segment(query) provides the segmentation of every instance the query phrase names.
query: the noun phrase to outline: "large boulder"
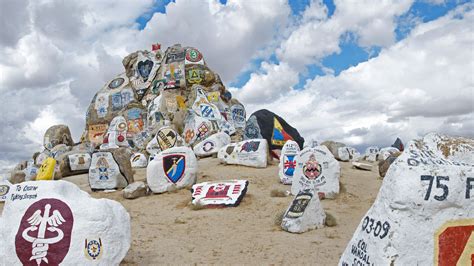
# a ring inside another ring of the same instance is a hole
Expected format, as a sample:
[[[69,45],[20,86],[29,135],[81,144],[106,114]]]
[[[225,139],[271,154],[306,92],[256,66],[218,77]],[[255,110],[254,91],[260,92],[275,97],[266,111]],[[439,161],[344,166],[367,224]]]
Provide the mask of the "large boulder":
[[[326,146],[336,159],[344,161],[346,158],[345,159],[346,154],[343,154],[341,159],[341,156],[338,149],[342,148],[347,146],[344,143],[332,141],[330,139],[329,141],[325,141],[321,143],[321,145]],[[342,152],[346,151],[347,150],[341,149]],[[347,160],[349,160],[348,158]]]
[[[326,198],[335,198],[339,191],[340,166],[339,163],[325,146],[319,146],[315,148],[307,148],[302,150],[297,158],[296,157],[297,164],[291,188],[291,194],[296,195],[302,190],[310,189],[317,191],[320,196]]]
[[[383,181],[382,186],[374,203],[361,221],[340,260],[340,265],[452,265],[472,265],[472,242],[474,227],[474,140],[430,134],[419,140],[410,141],[404,151],[390,167]]]
[[[2,265],[89,265],[93,264],[108,265],[118,265],[124,258],[130,246],[131,241],[130,226],[130,216],[122,205],[118,202],[106,199],[95,199],[72,183],[64,181],[37,181],[33,182],[26,182],[15,186],[5,204],[0,221],[0,235],[3,240],[0,255]]]
[[[315,229],[324,227],[326,215],[322,207],[318,196],[316,192],[310,189],[300,191],[294,198],[283,217],[281,226],[283,230],[293,233],[303,233],[307,231]]]
[[[225,164],[233,164],[253,167],[260,168],[265,168],[267,165],[268,145],[266,139],[250,139],[240,142],[236,143],[232,143],[221,148],[218,153],[218,157],[220,161]]]
[[[280,157],[279,168],[279,175],[281,183],[286,184],[291,184],[292,182],[297,163],[296,159],[300,151],[300,146],[294,141],[290,140],[285,143],[282,149]]]
[[[245,129],[245,139],[263,138],[267,140],[269,149],[271,151],[279,152],[287,140],[293,140],[297,142],[300,148],[303,148],[304,144],[304,139],[297,130],[287,123],[283,118],[268,110],[264,109],[255,112],[250,116]]]
[[[91,165],[89,169],[89,183],[92,190],[99,190],[123,188],[134,181],[133,176],[133,172],[130,161],[131,153],[127,148],[120,148],[116,149],[96,152],[92,154]]]
[[[49,150],[60,144],[64,144],[68,146],[73,146],[74,144],[69,127],[65,125],[56,125],[47,129],[45,133],[43,143],[45,148]]]
[[[196,182],[197,174],[197,160],[192,150],[187,147],[175,147],[166,150],[156,155],[148,164],[146,174],[148,186],[153,193],[161,193],[192,186]]]

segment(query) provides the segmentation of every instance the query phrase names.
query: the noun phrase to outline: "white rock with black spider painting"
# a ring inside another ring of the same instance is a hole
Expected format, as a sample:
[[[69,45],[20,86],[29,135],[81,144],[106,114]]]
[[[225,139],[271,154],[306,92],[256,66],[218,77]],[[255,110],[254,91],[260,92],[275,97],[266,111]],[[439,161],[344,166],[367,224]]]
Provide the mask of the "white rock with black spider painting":
[[[318,146],[315,148],[307,148],[302,150],[296,160],[297,162],[292,184],[291,191],[292,195],[297,195],[301,190],[308,189],[312,189],[325,198],[335,198],[339,191],[340,165],[326,146]]]
[[[281,183],[286,184],[291,184],[293,179],[294,173],[296,166],[296,158],[300,152],[300,148],[296,141],[288,140],[282,148],[280,157],[279,168],[279,175]]]
[[[95,199],[71,182],[57,180],[59,181],[35,181],[25,182],[13,186],[3,209],[3,214],[0,218],[0,235],[2,239],[2,244],[0,248],[0,264],[5,265],[119,265],[129,250],[131,242],[130,216],[122,205],[116,201],[105,199]]]
[[[410,141],[401,155],[397,157],[388,170],[375,202],[360,222],[339,261],[339,265],[472,265],[472,257],[474,246],[474,140],[428,133],[423,139]]]
[[[294,198],[283,217],[281,226],[283,230],[293,233],[303,233],[307,231],[315,229],[324,227],[326,215],[321,205],[318,195],[314,190],[309,189],[300,191]]]
[[[146,173],[148,186],[153,193],[161,193],[192,186],[196,181],[197,169],[197,160],[193,151],[188,147],[173,147],[162,152],[154,156],[154,157],[148,164]]]
[[[218,153],[219,150],[223,147],[229,144],[230,144],[231,140],[230,136],[227,133],[223,132],[218,132],[208,137],[194,146],[193,149],[194,153],[198,156],[203,157],[210,156],[210,155]]]
[[[221,162],[225,164],[233,164],[253,167],[260,168],[265,168],[267,165],[267,159],[268,145],[266,139],[249,139],[236,143],[232,143],[221,148],[218,153],[218,157]]]

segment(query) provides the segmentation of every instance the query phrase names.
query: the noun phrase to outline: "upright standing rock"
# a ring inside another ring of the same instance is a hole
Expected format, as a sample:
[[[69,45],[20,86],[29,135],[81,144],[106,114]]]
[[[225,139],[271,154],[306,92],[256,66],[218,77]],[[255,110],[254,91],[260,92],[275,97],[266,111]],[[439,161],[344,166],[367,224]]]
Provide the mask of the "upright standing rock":
[[[322,207],[318,196],[316,192],[310,189],[300,191],[294,198],[284,215],[281,226],[283,230],[293,233],[303,233],[310,230],[324,227],[326,215]]]
[[[93,154],[91,164],[89,171],[89,183],[92,190],[116,189],[126,187],[128,184],[133,182],[133,172],[130,161],[131,153],[127,148],[120,148],[118,149],[114,149],[110,151],[101,151]]]
[[[282,149],[280,157],[279,168],[279,173],[280,181],[284,184],[291,184],[292,182],[297,163],[296,159],[300,151],[300,147],[298,145],[295,141],[290,140],[285,143]]]
[[[344,265],[362,264],[367,265],[472,265],[472,256],[474,224],[474,140],[429,134],[422,139],[409,142],[404,151],[389,168],[375,202],[363,218],[341,257],[339,264]]]
[[[95,199],[72,183],[64,181],[49,182],[45,181],[37,181],[35,182],[27,182],[14,186],[3,210],[3,214],[0,218],[0,234],[3,240],[0,250],[0,257],[3,265],[86,265],[94,264],[111,265],[118,265],[124,258],[130,246],[131,241],[130,226],[130,216],[120,203],[106,199]]]
[[[304,148],[296,159],[297,163],[291,189],[292,195],[297,195],[302,190],[309,189],[314,190],[326,198],[335,198],[339,191],[340,166],[339,163],[325,146],[319,146],[315,148]]]
[[[156,155],[149,163],[147,167],[147,182],[151,191],[155,193],[161,193],[192,186],[196,182],[197,174],[197,160],[192,150],[187,147],[175,147],[166,150]]]

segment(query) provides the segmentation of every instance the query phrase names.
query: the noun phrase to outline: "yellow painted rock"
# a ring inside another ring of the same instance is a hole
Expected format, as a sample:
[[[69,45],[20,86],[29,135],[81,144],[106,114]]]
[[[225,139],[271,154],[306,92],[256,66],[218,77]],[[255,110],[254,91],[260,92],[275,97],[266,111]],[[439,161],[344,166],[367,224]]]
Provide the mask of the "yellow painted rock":
[[[40,168],[37,175],[36,180],[53,180],[54,178],[54,173],[56,162],[56,161],[54,158],[50,157],[48,157],[43,163]]]

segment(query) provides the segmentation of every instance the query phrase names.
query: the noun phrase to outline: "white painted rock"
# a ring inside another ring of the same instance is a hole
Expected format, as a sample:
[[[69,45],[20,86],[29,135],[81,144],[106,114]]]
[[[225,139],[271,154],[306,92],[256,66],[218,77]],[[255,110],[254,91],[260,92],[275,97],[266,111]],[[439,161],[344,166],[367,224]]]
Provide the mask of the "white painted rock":
[[[231,140],[230,136],[226,133],[222,132],[218,132],[208,137],[194,146],[193,149],[194,153],[198,156],[203,157],[210,156],[210,155],[218,153],[219,150],[223,147],[229,144],[230,144]]]
[[[12,184],[7,180],[0,180],[0,202],[4,202],[9,196],[10,191],[11,193],[11,188]]]
[[[474,230],[474,140],[429,134],[422,139],[409,142],[403,153],[397,158],[388,170],[379,193],[374,203],[360,223],[340,260],[339,265],[472,265]],[[467,160],[454,160],[467,157]]]
[[[0,234],[2,238],[2,247],[0,251],[1,265],[117,265],[122,261],[130,247],[131,238],[130,229],[130,216],[122,205],[116,201],[105,199],[95,199],[72,183],[65,181],[31,181],[12,186],[11,194],[5,204],[0,222]]]
[[[173,147],[175,148],[168,149],[156,155],[149,163],[147,167],[147,182],[151,191],[155,193],[161,193],[177,189],[188,187],[195,184],[197,172],[197,160],[192,150],[187,147]]]
[[[391,147],[385,147],[380,150],[378,158],[379,161],[383,161],[385,160],[392,154],[400,152],[397,148]]]
[[[118,163],[115,161],[113,156],[111,152],[97,152],[92,155],[91,165],[89,169],[89,183],[92,190],[99,190],[112,189],[123,188],[127,186],[128,182],[123,173],[121,173]]]
[[[147,159],[145,155],[141,153],[134,153],[131,158],[130,160],[132,168],[144,168],[146,167],[148,163]]]
[[[293,233],[303,233],[307,231],[315,229],[324,227],[326,215],[321,205],[318,195],[315,191],[309,189],[300,191],[294,198],[284,215],[281,226],[283,230]]]
[[[297,163],[291,189],[291,192],[294,196],[298,194],[300,190],[309,189],[313,189],[326,198],[335,198],[339,191],[340,165],[326,146],[319,146],[315,148],[307,148],[302,150],[296,159]]]
[[[373,162],[377,161],[377,157],[380,151],[380,149],[376,146],[371,146],[367,148],[366,148],[364,156],[366,161]]]
[[[317,140],[315,139],[310,139],[309,141],[305,141],[304,144],[303,148],[314,148],[318,146],[319,146],[319,144]]]
[[[108,149],[122,147],[128,147],[129,145],[127,139],[127,132],[128,128],[126,119],[122,116],[115,116],[112,120],[106,133],[103,140],[103,144],[100,147],[100,149]]]
[[[192,204],[200,206],[217,207],[215,206],[224,207],[235,207],[239,205],[243,197],[245,196],[249,182],[246,180],[230,180],[228,181],[205,182],[193,185],[192,190]]]
[[[359,161],[361,157],[361,155],[355,148],[351,147],[346,147],[347,150],[349,154],[349,160],[353,162],[355,161]]]
[[[89,153],[85,152],[86,153],[77,153],[69,155],[68,156],[69,164],[71,172],[72,171],[77,171],[86,170],[90,168],[91,162],[91,157]]]
[[[352,162],[352,165],[357,169],[371,171],[372,169],[372,165],[370,164],[356,162]]]
[[[266,139],[251,139],[243,141],[236,143],[232,143],[220,149],[218,153],[218,157],[222,163],[229,164],[234,164],[247,166],[261,168],[265,168],[267,165],[267,157],[268,145]]]
[[[134,199],[140,197],[146,196],[147,195],[148,189],[145,183],[141,181],[137,181],[128,185],[123,191],[123,197],[127,199]]]
[[[299,145],[294,140],[288,140],[282,148],[280,157],[279,168],[279,175],[281,183],[286,184],[291,184],[293,179],[294,173],[296,166],[296,158],[300,151]]]

